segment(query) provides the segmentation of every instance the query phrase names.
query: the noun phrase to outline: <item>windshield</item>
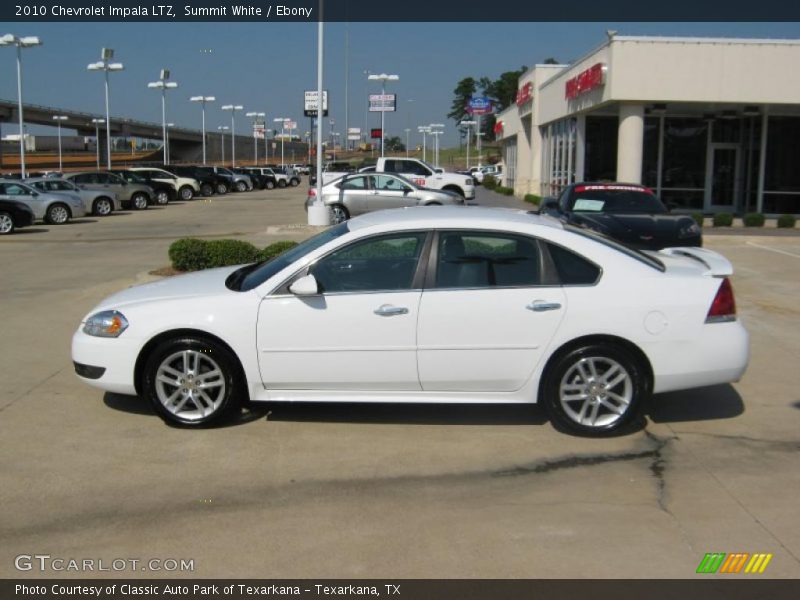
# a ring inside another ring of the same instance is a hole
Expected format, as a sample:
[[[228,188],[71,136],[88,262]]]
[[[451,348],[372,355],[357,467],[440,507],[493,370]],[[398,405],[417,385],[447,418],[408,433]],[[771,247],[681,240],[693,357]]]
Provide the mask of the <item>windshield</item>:
[[[260,285],[276,274],[304,256],[332,240],[345,234],[349,231],[346,223],[342,223],[306,240],[293,248],[265,262],[245,266],[232,273],[226,281],[226,285],[229,289],[237,291],[249,291]]]
[[[655,195],[647,189],[630,186],[597,186],[591,185],[583,186],[579,185],[574,188],[572,202],[572,208],[573,212],[598,213],[652,214],[659,213],[666,213],[667,209]]]
[[[147,181],[139,175],[132,172],[122,172],[118,174],[127,181],[133,183],[144,183]]]

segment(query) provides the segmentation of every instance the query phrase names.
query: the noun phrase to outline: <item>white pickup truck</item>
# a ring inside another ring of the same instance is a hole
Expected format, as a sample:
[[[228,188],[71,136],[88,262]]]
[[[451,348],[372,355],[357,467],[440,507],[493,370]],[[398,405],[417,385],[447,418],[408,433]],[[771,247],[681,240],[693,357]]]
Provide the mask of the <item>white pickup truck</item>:
[[[451,191],[457,193],[467,200],[475,199],[475,188],[473,179],[467,175],[446,172],[442,169],[438,169],[424,161],[411,158],[383,157],[378,159],[373,171],[378,172],[396,173],[403,176],[420,186],[425,188]],[[323,171],[322,176],[323,186],[347,174],[346,172],[330,171]]]

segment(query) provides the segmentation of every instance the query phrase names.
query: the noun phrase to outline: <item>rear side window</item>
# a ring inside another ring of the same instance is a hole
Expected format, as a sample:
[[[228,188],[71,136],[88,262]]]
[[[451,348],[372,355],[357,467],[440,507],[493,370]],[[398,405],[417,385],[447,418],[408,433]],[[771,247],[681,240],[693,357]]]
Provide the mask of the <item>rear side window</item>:
[[[560,246],[548,243],[547,246],[551,257],[555,265],[561,285],[592,285],[598,281],[600,274],[600,270],[597,266],[580,256]]]

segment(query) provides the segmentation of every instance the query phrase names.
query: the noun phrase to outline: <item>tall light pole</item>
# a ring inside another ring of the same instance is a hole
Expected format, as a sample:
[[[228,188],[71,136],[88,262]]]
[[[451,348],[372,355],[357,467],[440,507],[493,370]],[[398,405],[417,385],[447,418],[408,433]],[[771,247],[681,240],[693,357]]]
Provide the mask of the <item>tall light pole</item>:
[[[189,98],[191,102],[197,102],[201,103],[202,113],[202,143],[203,163],[205,166],[207,162],[206,157],[206,135],[205,112],[205,107],[206,103],[215,101],[217,99],[213,96],[194,96]]]
[[[159,81],[148,83],[148,88],[161,90],[162,106],[162,132],[163,154],[163,160],[165,165],[169,164],[167,145],[166,103],[166,90],[178,88],[178,84],[174,82],[169,82],[170,72],[168,69],[161,69]]]
[[[423,134],[423,161],[427,161],[427,134],[431,133],[431,128],[428,126],[418,126],[418,132]]]
[[[266,116],[265,112],[248,112],[245,116],[254,118],[253,128],[254,150],[254,165],[257,166],[258,162],[258,140],[255,134],[255,128],[259,121],[259,119],[264,119]],[[266,121],[264,120],[264,134],[266,139]]]
[[[228,126],[219,126],[216,128],[220,131],[221,139],[221,155],[222,165],[224,166],[225,161],[224,144],[224,132],[230,129]]]
[[[166,139],[167,155],[167,162],[164,164],[168,164],[171,159],[170,144],[170,129],[176,124],[171,122],[166,124],[167,126],[167,135]]]
[[[406,138],[406,156],[408,159],[409,155],[409,138],[410,128],[405,128]]]
[[[362,72],[368,77],[365,80],[364,93],[365,109],[364,134],[364,143],[366,143],[369,138],[367,137],[368,125],[369,103],[368,91],[367,84],[371,70],[366,69]]]
[[[379,75],[375,74],[370,74],[368,77],[369,80],[381,81],[382,87],[382,96],[386,96],[386,81],[395,81],[399,80],[399,75],[388,75],[383,73]],[[382,98],[381,105],[381,157],[384,157],[385,143],[385,100]]]
[[[25,154],[25,142],[22,91],[22,49],[37,46],[42,44],[38,37],[32,36],[18,37],[12,34],[7,34],[0,37],[0,46],[15,46],[17,51],[17,81],[18,103],[19,130],[20,140],[20,157],[21,175],[24,179],[26,175]]]
[[[96,71],[100,70],[104,72],[105,84],[106,137],[107,151],[106,155],[107,169],[111,169],[111,147],[110,124],[109,97],[109,72],[114,71],[121,71],[125,69],[122,63],[110,63],[114,56],[114,50],[109,48],[102,48],[101,53],[101,60],[97,62],[89,64],[86,68],[91,71]]]
[[[436,123],[429,126],[431,130],[431,135],[434,135],[435,147],[435,165],[438,169],[440,167],[439,160],[439,137],[443,132],[444,124]]]
[[[225,105],[220,108],[224,111],[231,111],[231,141],[232,145],[231,166],[232,168],[235,167],[235,112],[243,110],[243,105]]]
[[[284,167],[284,155],[285,123],[291,119],[284,117],[273,118],[273,122],[281,122],[281,166]]]
[[[58,130],[58,142],[59,164],[59,171],[63,170],[62,157],[61,127],[62,121],[68,120],[68,117],[63,115],[53,115],[53,120],[57,122]]]
[[[460,122],[460,125],[466,127],[467,132],[466,155],[466,169],[469,170],[469,155],[471,140],[471,128],[476,125],[476,121],[470,120],[464,120]]]
[[[104,119],[93,118],[91,122],[95,125],[96,135],[96,153],[97,169],[100,170],[100,157],[99,134],[99,126],[107,121]]]

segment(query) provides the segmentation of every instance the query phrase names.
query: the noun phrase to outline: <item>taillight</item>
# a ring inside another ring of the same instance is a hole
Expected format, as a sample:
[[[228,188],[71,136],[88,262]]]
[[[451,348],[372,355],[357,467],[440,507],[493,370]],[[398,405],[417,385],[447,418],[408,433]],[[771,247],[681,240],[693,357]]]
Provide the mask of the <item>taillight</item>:
[[[735,301],[732,287],[728,278],[723,278],[722,282],[714,298],[706,319],[706,323],[721,322],[732,321],[736,319],[736,312]]]
[[[312,187],[310,187],[308,191],[308,197],[316,197],[316,189]]]

